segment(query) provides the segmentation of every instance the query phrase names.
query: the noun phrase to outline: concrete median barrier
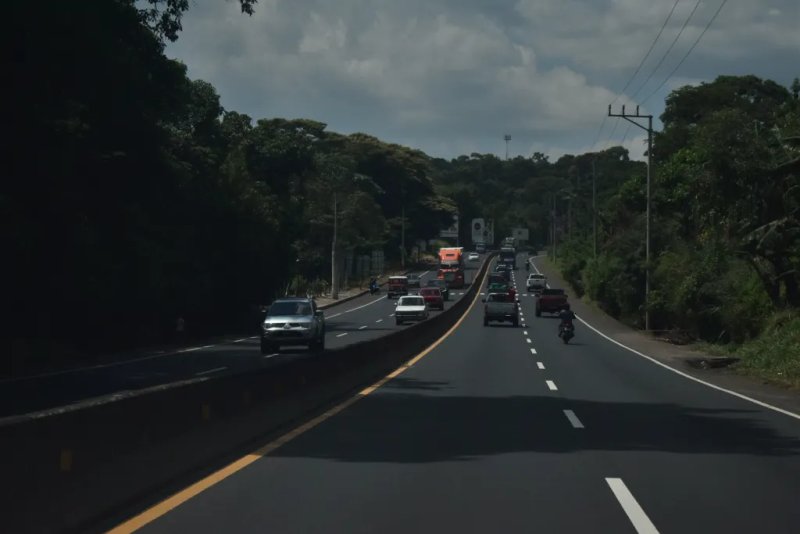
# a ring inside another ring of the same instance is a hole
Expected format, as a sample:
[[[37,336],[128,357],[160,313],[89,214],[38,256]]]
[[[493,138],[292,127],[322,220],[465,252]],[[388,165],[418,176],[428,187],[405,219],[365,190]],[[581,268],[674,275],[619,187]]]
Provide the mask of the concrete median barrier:
[[[185,483],[262,438],[297,422],[314,412],[363,388],[399,366],[446,333],[469,308],[491,261],[491,256],[484,262],[463,298],[448,309],[412,327],[393,332],[388,335],[262,371],[212,378],[202,378],[151,388],[119,398],[73,408],[68,407],[35,416],[8,418],[0,424],[1,499],[4,503],[3,532],[83,532],[109,526],[109,520],[165,497],[179,483]]]

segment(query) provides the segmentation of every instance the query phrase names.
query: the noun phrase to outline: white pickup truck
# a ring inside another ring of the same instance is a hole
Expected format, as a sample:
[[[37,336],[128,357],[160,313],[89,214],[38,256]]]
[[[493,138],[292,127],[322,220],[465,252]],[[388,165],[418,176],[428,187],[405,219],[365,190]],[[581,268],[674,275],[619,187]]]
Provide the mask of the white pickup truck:
[[[419,321],[427,319],[429,315],[428,307],[423,297],[416,295],[402,296],[397,302],[395,310],[396,325],[400,325],[407,321]]]
[[[526,282],[526,286],[527,292],[531,292],[538,293],[547,288],[547,280],[545,276],[541,274],[537,273],[531,273],[528,277]]]

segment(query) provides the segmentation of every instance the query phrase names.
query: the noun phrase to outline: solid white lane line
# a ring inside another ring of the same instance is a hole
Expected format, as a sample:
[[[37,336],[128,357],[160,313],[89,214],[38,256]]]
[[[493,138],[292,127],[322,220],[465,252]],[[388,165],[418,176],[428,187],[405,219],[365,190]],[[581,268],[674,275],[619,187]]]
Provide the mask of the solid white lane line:
[[[178,353],[183,353],[197,351],[202,349],[204,347],[191,347],[193,348],[189,348],[176,351]]]
[[[366,327],[368,326],[364,325],[360,327],[359,326],[359,330],[362,330],[368,328]]]
[[[532,344],[532,340],[530,338],[526,338],[526,342],[530,344],[531,342]]]
[[[346,332],[344,333],[339,334],[335,337],[339,338],[347,335],[349,334]]]
[[[673,368],[659,361],[654,358],[625,345],[617,341],[603,333],[579,317],[576,317],[579,321],[599,335],[611,342],[665,369],[685,378],[716,390],[747,401],[762,407],[791,417],[800,420],[800,414],[792,412],[745,395],[713,384],[705,381]]]
[[[578,418],[572,410],[563,410],[565,415],[574,428],[581,429],[585,428],[581,421]]]
[[[215,369],[206,370],[201,372],[195,373],[195,376],[200,376],[202,375],[214,373],[226,370],[228,369],[227,365],[222,367],[214,368]]]
[[[551,391],[555,391],[558,389],[554,382],[551,380],[546,380],[546,383],[548,387]]]
[[[762,407],[788,416],[795,419],[800,420],[800,414],[778,407],[726,388],[710,383],[674,368],[654,358],[625,345],[622,343],[608,336],[584,320],[579,317],[576,319],[602,337],[618,346],[663,368],[685,378],[713,389],[755,404]],[[531,265],[539,272],[532,260]]]
[[[537,362],[537,365],[538,369],[543,370],[545,369],[543,362]]]
[[[268,359],[273,357],[278,356],[279,353],[273,353],[264,356],[264,359]]]
[[[658,531],[634,497],[620,478],[605,478],[606,481],[625,512],[636,530],[640,534],[658,534]]]
[[[361,306],[356,307],[345,311],[342,313],[349,313],[366,307],[376,303],[387,298],[386,296],[381,297]]]
[[[350,309],[344,311],[339,313],[328,316],[326,316],[326,319],[330,319],[335,318],[344,314],[352,312],[366,307],[376,303],[387,298],[386,295],[378,298],[363,305]]]
[[[531,348],[530,350],[532,354],[536,355],[537,353],[536,349],[535,348]]]
[[[383,321],[383,319],[379,319],[374,322],[379,323]]]
[[[240,343],[246,341],[251,338],[243,338],[235,340],[234,339],[233,343]]]

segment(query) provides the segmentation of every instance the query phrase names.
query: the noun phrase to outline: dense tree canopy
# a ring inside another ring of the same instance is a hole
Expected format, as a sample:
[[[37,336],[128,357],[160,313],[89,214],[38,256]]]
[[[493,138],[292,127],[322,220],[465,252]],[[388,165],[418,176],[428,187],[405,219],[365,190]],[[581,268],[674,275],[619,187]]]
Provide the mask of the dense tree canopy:
[[[498,240],[516,226],[527,227],[536,246],[559,242],[558,257],[573,284],[616,315],[639,324],[643,310],[644,163],[632,161],[620,146],[595,154],[567,155],[552,163],[541,153],[504,161],[491,154],[470,154],[447,161],[361,133],[342,135],[311,119],[254,118],[222,107],[216,89],[205,81],[188,79],[185,66],[163,56],[163,39],[176,39],[188,2],[181,0],[120,0],[103,2],[51,2],[44,11],[37,3],[13,2],[7,32],[15,68],[8,80],[11,125],[9,178],[0,192],[1,237],[8,262],[5,333],[15,359],[164,340],[180,315],[196,330],[210,334],[246,325],[253,308],[283,292],[291,279],[329,280],[335,202],[340,250],[358,254],[381,248],[391,262],[399,259],[403,213],[407,244],[436,237],[457,212],[463,222],[475,217],[494,218]],[[800,162],[800,83],[788,89],[770,81],[747,77],[721,77],[712,83],[678,89],[669,96],[655,147],[653,298],[649,305],[660,327],[687,327],[706,337],[748,334],[759,326],[743,322],[744,310],[764,316],[772,310],[800,305],[797,270],[800,265]],[[592,170],[596,171],[599,255],[592,258]],[[470,245],[469,224],[461,224],[460,242]],[[251,13],[255,1],[241,0],[242,11]]]

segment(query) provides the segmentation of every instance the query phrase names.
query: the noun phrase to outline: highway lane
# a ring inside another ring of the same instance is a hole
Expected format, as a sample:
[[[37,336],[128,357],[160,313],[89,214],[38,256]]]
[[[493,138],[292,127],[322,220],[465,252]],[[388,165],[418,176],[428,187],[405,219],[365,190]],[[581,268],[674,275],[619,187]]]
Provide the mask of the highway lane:
[[[408,323],[399,326],[395,325],[394,310],[397,299],[386,299],[386,289],[384,285],[380,295],[368,295],[347,303],[345,309],[333,308],[325,311],[327,329],[326,344],[327,348],[335,348],[356,342],[376,338],[392,330],[412,327],[414,323]],[[446,310],[463,297],[486,256],[482,254],[479,262],[470,262],[466,264],[465,276],[466,286],[462,289],[450,289],[450,299],[444,303]],[[430,280],[436,278],[437,270],[431,270],[415,273],[421,276],[421,288]],[[436,310],[432,310],[431,314],[441,313]],[[412,288],[410,293],[414,293],[418,289]]]
[[[66,405],[80,401],[192,378],[221,375],[279,366],[296,359],[311,356],[304,348],[287,348],[276,354],[261,355],[257,335],[240,338],[153,355],[132,360],[43,375],[36,377],[0,381],[0,417],[24,413]],[[395,300],[385,299],[385,287],[380,295],[364,295],[326,310],[326,347],[332,349],[378,337],[400,328],[410,328],[414,323],[396,326],[393,317]],[[451,299],[445,306],[450,306],[462,296],[465,290],[451,290]],[[466,276],[469,281],[481,263],[470,264]],[[424,273],[422,285],[437,274],[434,270]]]
[[[478,301],[455,332],[412,367],[357,402],[145,526],[143,532],[495,532],[796,532],[800,519],[800,421],[692,382],[634,355],[579,326],[574,343],[564,346],[556,335],[557,319],[534,317],[535,298],[520,297],[525,327],[482,326],[482,307]]]

